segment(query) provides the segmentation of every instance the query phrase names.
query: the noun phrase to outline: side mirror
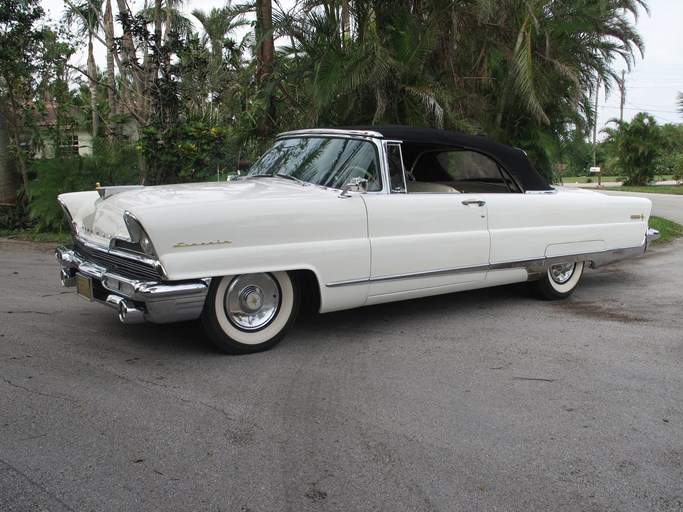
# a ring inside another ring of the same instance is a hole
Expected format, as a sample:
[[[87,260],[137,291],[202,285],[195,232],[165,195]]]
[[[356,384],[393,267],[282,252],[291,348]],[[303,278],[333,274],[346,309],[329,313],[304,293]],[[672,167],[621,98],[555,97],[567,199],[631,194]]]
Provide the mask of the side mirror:
[[[346,198],[351,197],[349,192],[366,192],[368,180],[366,178],[358,177],[353,177],[349,182],[345,184],[339,196],[341,198]]]

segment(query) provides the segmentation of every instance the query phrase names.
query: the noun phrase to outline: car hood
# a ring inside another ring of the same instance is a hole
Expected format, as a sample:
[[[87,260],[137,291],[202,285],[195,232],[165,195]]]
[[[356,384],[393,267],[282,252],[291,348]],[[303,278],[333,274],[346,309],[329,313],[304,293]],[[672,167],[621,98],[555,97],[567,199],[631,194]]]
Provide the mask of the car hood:
[[[316,244],[329,238],[363,240],[367,239],[367,221],[364,203],[361,195],[353,195],[344,199],[339,198],[339,191],[310,185],[304,185],[286,179],[265,177],[227,182],[187,184],[135,188],[123,191],[110,189],[102,198],[97,191],[69,193],[59,196],[72,217],[80,238],[103,247],[108,247],[113,238],[130,239],[123,213],[128,212],[138,220],[150,237],[158,257],[170,276],[183,279],[197,277],[187,270],[192,255],[201,251],[203,261],[210,259],[207,253],[215,254],[215,260],[228,257],[221,250],[229,250],[231,257],[248,248],[261,247],[264,253],[283,244]],[[324,215],[325,230],[321,232],[321,215]]]
[[[142,215],[149,210],[160,211],[170,210],[175,211],[180,208],[193,207],[199,205],[205,208],[210,208],[214,205],[222,205],[229,201],[252,201],[257,199],[278,200],[300,200],[320,194],[330,194],[329,190],[309,185],[303,185],[279,178],[258,178],[231,181],[227,182],[178,184],[149,187],[143,187],[114,195],[102,201],[120,210],[134,211]]]

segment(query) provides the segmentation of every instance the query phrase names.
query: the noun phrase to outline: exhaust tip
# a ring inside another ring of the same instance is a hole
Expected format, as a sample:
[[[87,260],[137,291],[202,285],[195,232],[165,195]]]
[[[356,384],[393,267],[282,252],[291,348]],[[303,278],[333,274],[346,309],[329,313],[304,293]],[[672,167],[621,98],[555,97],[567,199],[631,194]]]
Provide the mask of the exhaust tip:
[[[109,295],[106,300],[106,303],[115,307],[118,311],[120,321],[125,324],[135,324],[144,323],[145,321],[144,314],[145,316],[144,310],[136,308],[134,304],[121,297],[114,295]]]

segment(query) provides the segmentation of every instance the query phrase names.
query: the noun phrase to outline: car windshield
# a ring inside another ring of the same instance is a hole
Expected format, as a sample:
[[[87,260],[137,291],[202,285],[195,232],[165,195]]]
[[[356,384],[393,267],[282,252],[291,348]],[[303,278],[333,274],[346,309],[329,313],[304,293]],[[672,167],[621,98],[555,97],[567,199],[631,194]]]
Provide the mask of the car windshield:
[[[335,189],[342,189],[354,176],[367,179],[367,190],[374,191],[382,190],[375,146],[371,142],[344,138],[321,137],[281,138],[254,165],[246,176],[271,176],[290,177],[303,182]]]

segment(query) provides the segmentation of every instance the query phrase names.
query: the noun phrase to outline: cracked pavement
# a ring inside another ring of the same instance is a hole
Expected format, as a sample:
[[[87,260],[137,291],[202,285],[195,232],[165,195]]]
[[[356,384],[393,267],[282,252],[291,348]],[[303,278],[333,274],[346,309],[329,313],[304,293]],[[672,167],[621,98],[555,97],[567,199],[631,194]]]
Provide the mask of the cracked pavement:
[[[574,296],[563,302],[533,300],[520,285],[300,318],[284,341],[271,352],[233,358],[214,351],[195,323],[126,326],[119,323],[113,310],[80,299],[60,285],[50,246],[0,240],[0,511],[188,511],[342,511],[563,510],[600,511],[683,510],[683,431],[682,240],[654,249],[641,258],[586,273]]]

